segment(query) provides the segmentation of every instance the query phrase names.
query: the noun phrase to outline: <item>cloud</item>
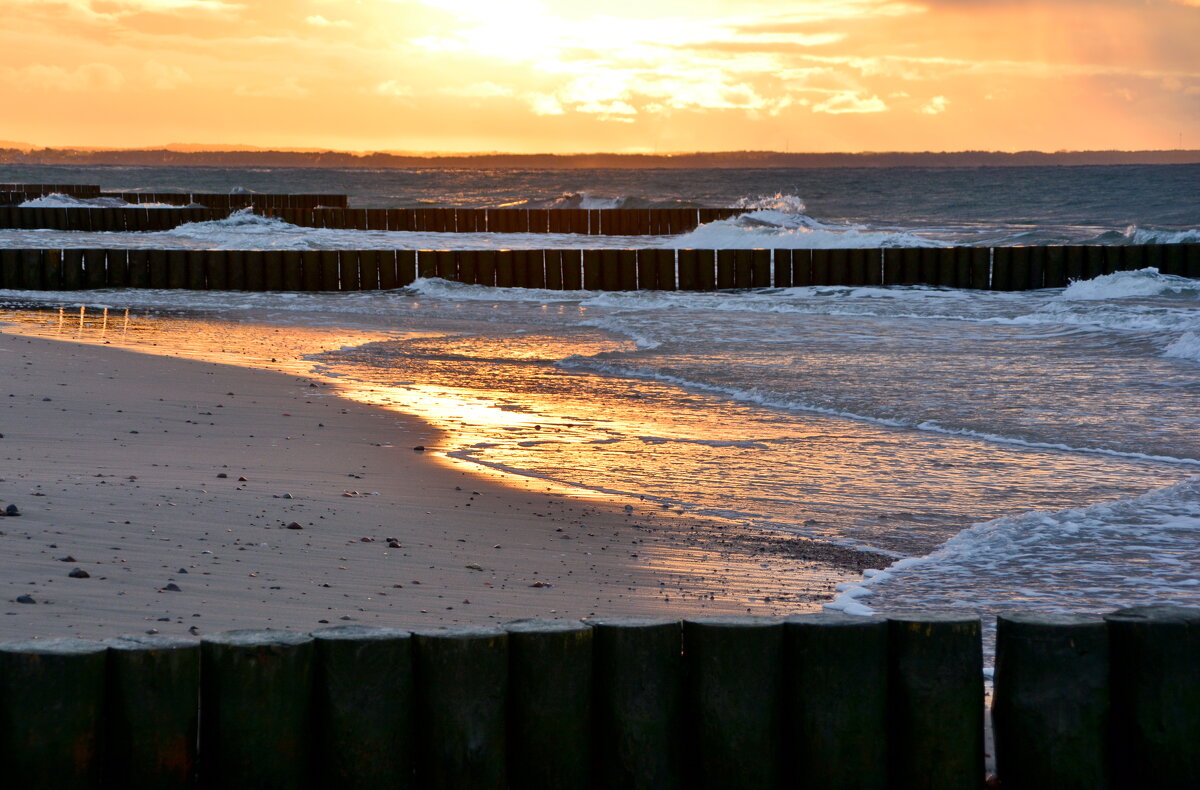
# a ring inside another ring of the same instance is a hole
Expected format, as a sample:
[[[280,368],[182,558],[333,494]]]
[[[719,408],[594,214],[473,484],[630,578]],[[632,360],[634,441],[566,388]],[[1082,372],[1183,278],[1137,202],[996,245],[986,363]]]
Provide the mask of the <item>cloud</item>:
[[[928,115],[937,115],[943,113],[947,108],[950,102],[943,96],[939,95],[934,97],[925,105],[921,108],[920,113]]]
[[[14,84],[25,90],[50,90],[72,92],[117,91],[124,85],[125,79],[122,73],[111,65],[100,63],[90,63],[71,69],[55,65],[34,64],[17,68],[5,68],[0,71],[6,81]]]
[[[812,105],[813,113],[825,113],[833,115],[860,113],[870,113],[883,112],[889,109],[887,105],[876,96],[865,98],[861,97],[857,91],[841,91],[833,94],[823,101]]]
[[[474,98],[486,98],[512,96],[515,92],[512,88],[502,86],[490,81],[485,81],[458,88],[446,88],[443,92],[450,95]]]
[[[401,84],[395,80],[388,80],[378,84],[375,88],[373,92],[378,95],[390,97],[405,97],[413,95],[413,90],[410,86]]]
[[[311,91],[300,85],[296,77],[288,77],[282,83],[275,85],[267,85],[253,86],[239,85],[234,90],[235,95],[244,97],[257,98],[288,99],[299,99],[306,98]]]
[[[165,64],[155,61],[150,61],[145,64],[144,71],[153,88],[160,90],[173,90],[184,85],[190,84],[193,80],[189,73],[181,67]]]
[[[310,15],[304,20],[310,25],[317,27],[335,27],[348,28],[353,26],[348,20],[340,20],[332,21],[321,15]]]

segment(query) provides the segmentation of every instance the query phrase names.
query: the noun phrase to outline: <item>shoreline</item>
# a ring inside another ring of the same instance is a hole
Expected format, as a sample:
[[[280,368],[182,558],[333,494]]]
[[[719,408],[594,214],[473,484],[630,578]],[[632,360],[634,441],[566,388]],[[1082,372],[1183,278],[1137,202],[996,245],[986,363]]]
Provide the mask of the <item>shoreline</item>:
[[[0,572],[4,617],[0,618],[0,639],[63,636],[102,638],[125,633],[201,634],[246,627],[308,630],[347,622],[395,627],[494,622],[523,617],[579,618],[595,615],[785,614],[819,609],[839,582],[852,580],[879,558],[866,552],[609,501],[574,497],[510,475],[469,471],[462,463],[436,457],[438,431],[416,417],[337,396],[331,383],[307,372],[307,363],[288,357],[289,338],[277,338],[279,354],[233,365],[162,355],[176,350],[194,357],[203,353],[161,343],[150,353],[106,340],[40,337],[30,326],[3,324],[0,328],[0,357],[11,360],[0,396],[0,454],[7,470],[0,478],[0,505],[16,504],[22,516],[0,519],[0,538],[10,559]],[[76,567],[89,578],[70,577]],[[38,603],[17,603],[26,594]]]

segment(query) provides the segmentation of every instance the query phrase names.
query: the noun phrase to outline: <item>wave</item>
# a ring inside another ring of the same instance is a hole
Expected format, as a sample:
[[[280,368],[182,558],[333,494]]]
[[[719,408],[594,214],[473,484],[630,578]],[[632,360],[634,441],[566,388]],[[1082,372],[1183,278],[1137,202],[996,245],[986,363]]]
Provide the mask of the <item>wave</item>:
[[[1195,299],[1200,298],[1200,280],[1161,274],[1157,268],[1151,267],[1133,271],[1122,271],[1096,277],[1090,280],[1074,281],[1056,298],[1065,301],[1087,301],[1110,300],[1138,297],[1179,296]]]
[[[1151,245],[1193,243],[1200,243],[1200,228],[1177,230],[1167,230],[1129,226],[1122,235],[1128,243],[1135,245]]]
[[[872,614],[875,607],[904,607],[918,604],[990,611],[1012,608],[1064,611],[1104,611],[1141,602],[1176,603],[1195,606],[1200,600],[1200,550],[1200,480],[1199,476],[1135,497],[1054,512],[1036,511],[981,523],[962,531],[928,556],[903,559],[880,571],[866,571],[858,582],[839,585],[837,597],[826,608],[853,614]]]
[[[59,193],[52,193],[28,200],[18,205],[23,208],[123,208],[132,205],[119,198],[106,197],[92,198],[79,198]]]

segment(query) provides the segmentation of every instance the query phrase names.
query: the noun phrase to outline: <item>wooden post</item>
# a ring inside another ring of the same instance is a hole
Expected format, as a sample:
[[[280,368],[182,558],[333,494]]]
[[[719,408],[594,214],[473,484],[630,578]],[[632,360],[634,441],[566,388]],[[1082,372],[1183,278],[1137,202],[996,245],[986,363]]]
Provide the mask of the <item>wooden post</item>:
[[[103,249],[89,249],[84,251],[85,277],[84,287],[90,289],[101,289],[107,286],[107,269],[106,265],[107,251]]]
[[[263,282],[264,290],[276,292],[284,290],[284,262],[283,251],[278,249],[269,249],[262,252]]]
[[[889,787],[899,790],[956,790],[979,787],[984,779],[983,730],[983,692],[980,620],[956,613],[921,612],[909,615],[889,617],[889,650],[890,654],[889,697],[892,767]]]
[[[49,290],[59,290],[63,289],[62,280],[62,251],[57,249],[48,249],[44,251],[42,262],[42,279],[43,287]]]
[[[205,275],[208,290],[229,290],[228,265],[228,252],[223,250],[211,250],[206,252],[205,259],[206,270]],[[132,270],[133,263],[131,250],[130,266]]]
[[[239,250],[230,250],[226,252],[226,271],[228,279],[228,286],[230,290],[247,290],[246,276],[245,253]]]
[[[904,284],[903,248],[884,248],[883,253],[883,286],[891,286]]]
[[[1079,245],[1068,245],[1063,248],[1065,274],[1068,282],[1086,279],[1086,247]]]
[[[1123,270],[1134,271],[1140,270],[1146,267],[1146,246],[1142,245],[1131,245],[1123,248],[1122,255],[1122,266]]]
[[[166,250],[157,249],[147,251],[147,271],[148,287],[155,289],[166,289],[168,281],[168,272],[170,264]],[[64,287],[68,290],[78,290],[83,275],[82,262],[82,251],[76,250],[65,250],[64,255]]]
[[[812,250],[806,249],[795,249],[791,251],[792,277],[792,287],[807,287],[813,285]]]
[[[192,290],[204,290],[206,286],[206,252],[202,250],[188,250],[186,256],[186,273],[185,288]]]
[[[1107,245],[1100,248],[1103,254],[1103,266],[1104,274],[1111,274],[1125,269],[1123,258],[1123,247],[1115,245]]]
[[[1179,790],[1196,787],[1200,771],[1200,638],[1200,609],[1169,606],[1148,606],[1123,609],[1106,616],[1110,643],[1112,715],[1116,730],[1113,741],[1116,757],[1113,786],[1120,788],[1146,787],[1148,782],[1157,790]]]
[[[436,276],[445,280],[455,282],[459,279],[458,274],[457,259],[453,251],[445,250],[440,250],[435,252],[435,256]]]
[[[1101,275],[1105,274],[1105,256],[1104,247],[1096,245],[1090,245],[1082,248],[1083,252],[1083,277],[1080,279],[1093,279]]]
[[[562,261],[563,289],[574,291],[582,289],[582,251],[577,249],[567,249],[561,251]]]
[[[618,289],[624,291],[636,291],[638,286],[637,254],[635,250],[628,249],[618,252]]]
[[[622,290],[620,256],[618,250],[606,249],[601,251],[600,288],[606,291],[617,291]]]
[[[379,288],[382,290],[395,290],[398,286],[398,278],[396,260],[396,252],[393,250],[382,250],[378,252],[377,259],[379,270]]]
[[[225,790],[236,788],[305,788],[312,785],[311,744],[314,648],[312,636],[276,631],[239,630],[205,637],[201,644],[201,776],[204,787]]]
[[[22,270],[21,276],[22,287],[28,290],[44,290],[42,250],[38,249],[26,249],[19,251],[19,264]]]
[[[969,287],[973,289],[985,290],[991,288],[991,261],[992,249],[983,247],[971,247],[969,253],[970,274]]]
[[[931,282],[943,287],[954,288],[960,288],[958,261],[959,257],[959,248],[932,248],[936,259],[936,279]]]
[[[103,706],[105,687],[106,650],[103,644],[74,639],[41,639],[28,641],[0,643],[0,756],[6,788],[101,788],[103,783],[102,764]]]
[[[684,787],[683,770],[684,724],[682,638],[680,621],[665,619],[593,618],[594,668],[594,742],[595,787],[629,790],[680,790]]]
[[[1185,263],[1184,276],[1194,279],[1200,279],[1200,244],[1196,243],[1183,244],[1185,255]]]
[[[258,292],[266,291],[266,263],[264,251],[260,250],[248,250],[243,252],[243,261],[245,272],[245,282],[246,290]]]
[[[507,634],[499,628],[462,627],[415,633],[420,754],[418,769],[421,786],[435,790],[454,788],[478,790],[502,790],[507,787],[507,777],[505,728],[508,672]]]
[[[404,287],[413,283],[416,278],[416,268],[417,260],[416,251],[412,250],[396,250],[397,284],[398,287]]]
[[[527,283],[527,287],[535,289],[546,289],[546,265],[544,252],[540,249],[524,251],[525,274]]]
[[[931,247],[924,247],[919,250],[920,254],[918,283],[931,286],[939,285],[939,270],[940,250],[945,248]]]
[[[321,279],[322,275],[320,257],[318,250],[303,250],[301,254],[301,274],[302,278],[301,289],[305,291],[314,292],[323,290]]]
[[[537,209],[527,211],[528,219],[528,233],[544,234],[548,232],[549,214],[549,210],[545,209]]]
[[[716,250],[695,250],[697,276],[696,281],[699,291],[713,291],[717,289],[716,266]]]
[[[811,251],[811,275],[810,284],[817,286],[826,286],[831,284],[830,273],[830,264],[832,256],[832,250],[826,249],[815,249]]]
[[[635,252],[636,256],[637,281],[636,290],[655,290],[657,285],[658,264],[657,249],[640,249]]]
[[[792,260],[792,250],[788,249],[775,249],[773,252],[773,282],[775,287],[780,288],[788,288],[793,287]]]
[[[999,615],[997,622],[996,662],[992,720],[994,728],[998,776],[1005,785],[1032,790],[1104,790],[1109,787],[1109,664],[1107,627],[1100,616],[1017,613]]]
[[[283,250],[282,255],[282,290],[292,292],[303,290],[303,267],[301,250]]]
[[[584,290],[592,291],[599,290],[601,283],[601,269],[602,263],[600,250],[582,250],[582,286]]]
[[[319,757],[321,787],[345,790],[388,788],[402,790],[415,787],[416,748],[415,691],[412,641],[407,631],[359,626],[344,626],[313,631],[316,653],[316,709],[319,721],[316,753]]]
[[[1068,280],[1066,266],[1066,248],[1060,245],[1053,245],[1045,248],[1045,267],[1043,284],[1044,288],[1062,288],[1068,286]]]
[[[457,263],[459,280],[464,283],[469,284],[477,284],[478,280],[478,261],[479,255],[478,251],[472,250],[465,250],[457,253]]]
[[[478,284],[490,287],[496,286],[496,253],[492,250],[481,250],[478,254],[478,263],[477,280]]]
[[[782,775],[783,624],[775,619],[746,617],[714,617],[683,621],[688,731],[686,742],[692,751],[690,787],[711,789],[738,787],[769,789],[779,787]]]
[[[550,290],[563,290],[563,250],[549,249],[544,251],[545,259],[545,272],[546,278],[545,287]],[[561,210],[554,210],[550,216],[561,216]]]
[[[991,290],[1000,291],[1013,291],[1014,265],[1014,247],[995,247],[992,252],[992,261]]]
[[[736,254],[734,250],[721,249],[716,252],[716,290],[730,290],[736,287]]]
[[[360,276],[357,251],[351,250],[337,250],[339,273],[339,291],[355,291],[360,290]]]
[[[592,654],[593,644],[591,627],[577,622],[546,620],[526,620],[507,623],[509,662],[508,742],[509,786],[529,788],[588,788],[592,774],[591,751]]]
[[[888,660],[888,626],[884,619],[836,614],[812,614],[789,617],[784,625],[786,679],[784,697],[786,774],[792,785],[833,790],[884,790],[888,785],[888,725],[887,692]]]
[[[733,287],[738,288],[752,288],[754,279],[753,272],[753,251],[749,249],[738,249],[733,251],[734,268]]]
[[[161,636],[127,636],[106,641],[108,656],[105,751],[108,786],[138,790],[156,788],[189,788],[193,786],[196,772],[200,676],[200,646],[199,641]]]
[[[657,249],[657,270],[655,278],[657,290],[673,291],[678,289],[676,273],[676,251],[672,249]]]
[[[771,258],[771,251],[767,249],[754,249],[752,253],[752,261],[751,288],[771,288],[772,269]]]
[[[514,254],[512,250],[498,250],[494,252],[496,279],[495,283],[496,287],[507,288],[511,288],[516,284],[515,279],[515,269]]]
[[[849,250],[845,249],[834,249],[830,251],[828,277],[828,285],[843,286],[850,284],[849,260]]]
[[[876,251],[865,249],[857,248],[846,251],[849,258],[849,269],[850,273],[848,285],[855,286],[869,285],[870,274],[869,270],[872,262],[872,254]]]

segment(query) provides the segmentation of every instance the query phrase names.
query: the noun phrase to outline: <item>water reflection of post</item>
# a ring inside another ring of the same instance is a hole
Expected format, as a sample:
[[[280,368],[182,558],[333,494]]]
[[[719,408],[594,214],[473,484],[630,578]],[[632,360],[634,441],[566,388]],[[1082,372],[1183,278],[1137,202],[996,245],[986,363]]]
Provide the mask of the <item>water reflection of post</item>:
[[[121,333],[123,339],[127,334],[129,323],[129,307],[124,312],[124,320]]]
[[[109,308],[105,307],[103,310],[102,320],[101,337],[105,337],[107,330],[108,314]]]
[[[83,332],[84,324],[85,313],[86,307],[83,305],[80,306],[79,320],[77,334],[77,338],[81,337]]]
[[[61,334],[64,325],[65,317],[65,307],[60,306],[58,313],[58,322],[56,334]]]

